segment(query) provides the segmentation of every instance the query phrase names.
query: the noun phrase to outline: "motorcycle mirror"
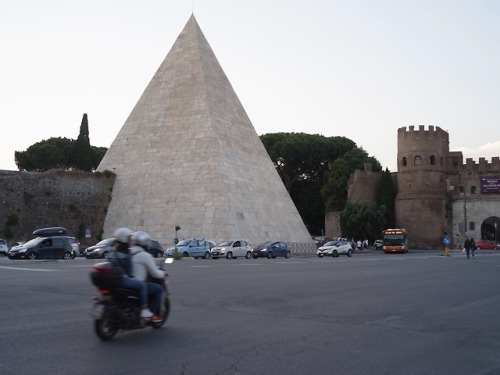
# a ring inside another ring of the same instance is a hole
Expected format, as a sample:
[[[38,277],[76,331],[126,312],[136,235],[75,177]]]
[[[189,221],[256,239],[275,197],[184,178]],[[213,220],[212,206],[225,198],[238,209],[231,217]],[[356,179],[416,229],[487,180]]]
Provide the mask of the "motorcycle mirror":
[[[169,257],[165,259],[165,264],[168,264],[173,263],[174,259],[173,257]]]

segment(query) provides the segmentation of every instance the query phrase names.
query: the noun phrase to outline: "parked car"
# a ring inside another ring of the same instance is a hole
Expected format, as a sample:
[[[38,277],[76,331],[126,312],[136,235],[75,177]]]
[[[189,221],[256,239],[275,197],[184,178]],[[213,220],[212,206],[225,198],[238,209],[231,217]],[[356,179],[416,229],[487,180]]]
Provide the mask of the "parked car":
[[[344,240],[333,240],[335,241],[330,241],[326,243],[322,246],[318,248],[317,253],[318,257],[322,257],[328,255],[333,257],[337,257],[342,254],[344,254],[351,257],[353,252],[351,245],[348,241]]]
[[[74,237],[68,236],[60,236],[66,238],[70,243],[75,253],[75,256],[80,256],[80,244],[78,240]]]
[[[269,241],[256,246],[252,251],[252,257],[255,259],[259,257],[275,258],[279,256],[282,257],[289,258],[291,254],[289,246],[287,243],[279,241]]]
[[[0,254],[7,255],[9,250],[6,241],[2,239],[0,239]]]
[[[147,252],[149,252],[153,257],[158,258],[163,257],[164,255],[164,250],[160,243],[158,241],[154,240],[151,241],[151,245],[152,246],[148,247]]]
[[[374,248],[377,250],[381,250],[383,247],[383,240],[379,239],[380,240],[375,240],[374,243]]]
[[[193,238],[189,239],[185,239],[181,241],[177,244],[177,249],[179,254],[183,257],[193,257],[196,259],[201,257],[201,258],[205,259],[210,257],[210,250],[214,243],[213,241],[209,241],[204,239]],[[169,247],[167,250],[167,256],[173,256],[175,251],[175,247]]]
[[[500,249],[500,244],[493,240],[479,240],[475,242],[476,244],[476,248],[479,249]]]
[[[70,243],[65,237],[59,236],[51,236],[49,237],[37,237],[19,246],[10,249],[9,254],[9,259],[75,259],[74,251]]]
[[[25,243],[25,241],[15,241],[17,242],[13,242],[10,247],[11,248],[18,246],[19,246]]]
[[[90,259],[103,258],[107,258],[109,252],[113,249],[113,245],[115,241],[115,238],[109,238],[101,241],[96,244],[85,249],[84,254],[83,254],[85,258]]]
[[[245,257],[248,259],[250,259],[252,255],[252,248],[250,244],[247,240],[238,239],[236,240],[231,240],[222,242],[216,246],[211,249],[211,257],[216,259],[220,257],[224,257],[228,259],[240,257]]]
[[[331,240],[324,236],[313,236],[312,238],[315,243],[316,247],[320,247],[321,246],[325,243]]]

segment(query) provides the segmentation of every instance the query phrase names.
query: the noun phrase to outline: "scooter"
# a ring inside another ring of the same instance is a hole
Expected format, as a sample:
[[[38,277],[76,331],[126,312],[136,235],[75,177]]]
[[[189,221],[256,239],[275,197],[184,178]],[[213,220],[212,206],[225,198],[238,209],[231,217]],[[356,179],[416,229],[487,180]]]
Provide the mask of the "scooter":
[[[163,302],[159,316],[163,319],[158,322],[150,322],[140,316],[141,306],[137,291],[120,287],[119,282],[113,272],[113,265],[109,262],[101,262],[93,265],[90,278],[99,291],[99,296],[94,298],[95,302],[91,310],[91,316],[94,320],[94,330],[96,334],[100,339],[105,341],[110,340],[117,334],[119,330],[129,330],[140,329],[150,327],[157,329],[164,325],[169,315],[170,309],[170,301],[168,295],[168,275],[165,275],[164,280],[155,279],[154,281],[162,285],[165,289]],[[173,262],[173,258],[167,258],[164,263],[168,264]]]

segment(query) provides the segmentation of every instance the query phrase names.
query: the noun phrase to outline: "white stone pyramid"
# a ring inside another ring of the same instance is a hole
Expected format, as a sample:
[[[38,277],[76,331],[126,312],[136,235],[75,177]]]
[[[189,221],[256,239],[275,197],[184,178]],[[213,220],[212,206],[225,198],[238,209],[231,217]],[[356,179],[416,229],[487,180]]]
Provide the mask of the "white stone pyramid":
[[[193,15],[192,15],[142,95],[99,165],[98,171],[110,170],[117,175],[104,226],[104,237],[110,237],[117,227],[128,227],[134,230],[144,230],[165,246],[170,246],[175,236],[175,226],[180,226],[179,238],[199,237],[219,242],[234,238],[246,238],[254,245],[270,240],[288,241],[296,249],[312,249],[314,244],[300,216],[251,122]]]

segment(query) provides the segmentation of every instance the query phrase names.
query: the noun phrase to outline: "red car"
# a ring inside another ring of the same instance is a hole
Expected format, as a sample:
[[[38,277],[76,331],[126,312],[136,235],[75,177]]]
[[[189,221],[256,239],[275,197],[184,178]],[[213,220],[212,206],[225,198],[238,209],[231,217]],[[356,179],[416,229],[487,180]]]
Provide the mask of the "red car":
[[[476,245],[477,249],[499,249],[500,247],[500,245],[494,241],[492,240],[478,240],[477,242],[476,240]]]

